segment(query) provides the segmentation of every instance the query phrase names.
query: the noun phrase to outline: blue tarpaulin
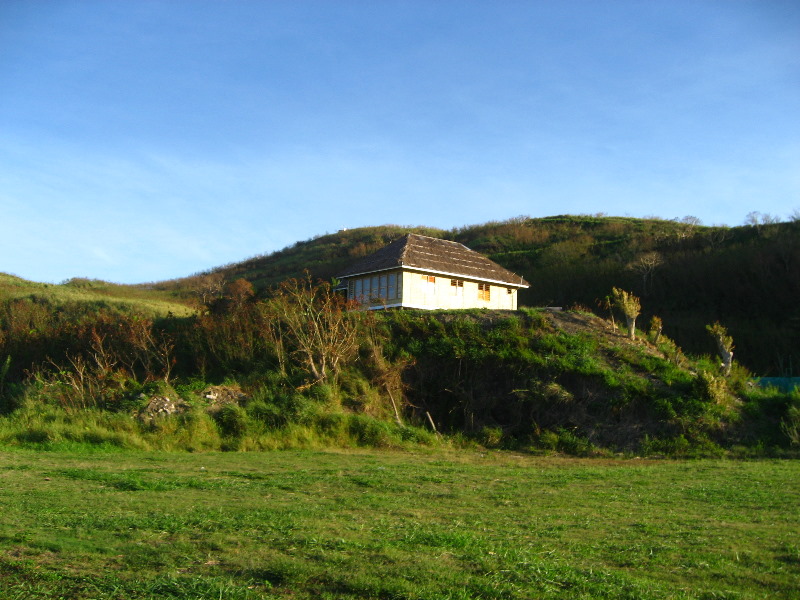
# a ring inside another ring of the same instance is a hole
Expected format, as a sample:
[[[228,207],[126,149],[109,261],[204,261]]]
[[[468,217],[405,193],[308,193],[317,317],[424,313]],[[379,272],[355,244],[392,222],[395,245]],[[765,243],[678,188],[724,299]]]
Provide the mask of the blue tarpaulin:
[[[760,387],[775,387],[785,392],[789,392],[800,386],[800,377],[762,377],[755,380]]]

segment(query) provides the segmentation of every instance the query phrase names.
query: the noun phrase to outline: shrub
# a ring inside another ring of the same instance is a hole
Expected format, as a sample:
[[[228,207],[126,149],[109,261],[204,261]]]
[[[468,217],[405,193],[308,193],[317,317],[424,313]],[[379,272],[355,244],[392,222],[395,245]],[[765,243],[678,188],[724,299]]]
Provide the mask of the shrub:
[[[392,426],[385,422],[379,421],[364,415],[349,415],[348,422],[348,431],[358,445],[380,448],[390,447],[394,445],[392,439],[391,430]]]
[[[500,447],[503,440],[503,430],[499,427],[492,427],[486,426],[482,428],[479,437],[480,443],[487,448],[496,448]]]
[[[216,413],[215,418],[221,432],[224,436],[233,437],[242,437],[247,433],[250,423],[247,413],[244,408],[236,404],[228,404]]]
[[[781,431],[786,437],[790,445],[795,447],[800,446],[800,388],[796,388],[790,396],[790,402],[787,407],[785,417],[781,419],[780,426]]]
[[[571,431],[562,428],[558,430],[558,438],[557,449],[561,452],[576,456],[587,456],[593,453],[596,449],[587,438],[581,436]]]
[[[279,407],[272,403],[261,400],[249,402],[246,408],[247,412],[253,420],[263,423],[267,428],[274,429],[281,427],[287,423],[287,416]]]
[[[721,405],[726,403],[728,396],[727,384],[724,378],[717,377],[708,371],[703,370],[699,372],[695,381],[695,392],[699,398]]]

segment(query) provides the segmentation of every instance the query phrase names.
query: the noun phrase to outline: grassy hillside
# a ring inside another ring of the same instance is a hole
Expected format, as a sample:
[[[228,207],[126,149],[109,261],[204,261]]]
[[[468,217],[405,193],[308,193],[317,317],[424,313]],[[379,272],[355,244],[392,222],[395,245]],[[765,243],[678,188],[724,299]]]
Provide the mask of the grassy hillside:
[[[579,306],[605,316],[601,305],[614,286],[629,290],[642,299],[642,322],[657,314],[663,321],[665,333],[687,352],[700,355],[714,353],[713,341],[705,334],[706,325],[720,320],[734,337],[736,358],[754,372],[764,376],[800,376],[800,226],[800,222],[755,224],[741,227],[704,227],[689,219],[678,221],[598,216],[557,216],[539,219],[521,218],[447,230],[387,225],[342,231],[297,243],[278,252],[255,257],[183,279],[136,286],[125,286],[77,279],[61,285],[38,284],[0,274],[0,299],[28,297],[56,306],[78,302],[140,310],[153,315],[188,314],[206,294],[219,295],[224,282],[242,278],[251,282],[258,293],[266,293],[287,278],[302,276],[306,269],[316,278],[328,281],[350,263],[410,231],[458,241],[484,254],[530,281],[533,287],[520,293],[521,306]]]
[[[97,308],[110,308],[136,311],[155,316],[164,316],[170,313],[177,315],[187,315],[193,313],[195,308],[172,293],[141,286],[115,284],[97,280],[75,278],[61,284],[52,284],[32,282],[13,275],[0,273],[0,302],[7,304],[13,301],[26,300],[49,306],[54,310],[72,305],[91,305]]]
[[[752,387],[748,372],[737,364],[727,376],[716,359],[687,357],[671,340],[650,338],[642,332],[633,341],[606,321],[582,311],[408,311],[384,313],[349,311],[327,286],[288,288],[264,301],[247,294],[217,302],[201,314],[152,320],[133,314],[104,311],[80,315],[58,314],[40,322],[15,321],[0,332],[0,443],[47,448],[73,442],[146,449],[251,450],[291,447],[438,445],[448,443],[562,452],[584,455],[616,452],[676,455],[787,454],[800,442],[800,395]]]
[[[218,267],[201,274],[155,284],[155,289],[175,291],[181,293],[194,289],[201,284],[204,276],[210,273],[221,274],[227,282],[242,277],[249,281],[261,292],[277,285],[288,278],[301,277],[307,269],[315,278],[329,280],[350,263],[378,249],[404,234],[410,232],[436,237],[445,237],[449,234],[444,230],[422,227],[404,227],[391,225],[345,230],[304,241],[299,241],[292,246],[274,253],[254,257],[240,262]]]
[[[555,217],[547,219],[519,219],[444,232],[421,229],[416,231],[461,240],[526,277],[534,284],[526,299],[531,305],[564,305],[571,309],[557,312],[526,308],[513,314],[482,311],[373,313],[351,312],[327,286],[273,286],[306,266],[321,278],[331,277],[343,265],[379,247],[405,230],[397,227],[367,228],[321,237],[282,251],[185,280],[146,286],[121,286],[82,279],[51,287],[4,275],[0,280],[0,414],[6,414],[0,438],[11,444],[50,444],[73,440],[138,448],[251,449],[293,446],[430,444],[437,433],[491,446],[558,450],[571,453],[636,452],[673,454],[783,453],[800,443],[800,404],[796,392],[760,391],[751,385],[751,371],[791,373],[798,361],[797,296],[797,223],[760,225],[733,229],[703,228],[692,223],[600,217]],[[641,330],[635,343],[614,330],[603,301],[615,285],[641,296],[640,330],[648,328],[648,315],[662,316],[665,335],[658,339]],[[733,371],[722,369],[706,325],[717,320],[729,328],[735,342]],[[166,421],[137,418],[156,395],[181,400],[181,410]],[[218,412],[209,409],[203,390],[220,382],[234,388],[236,401]],[[242,275],[262,286],[257,293]]]
[[[306,268],[314,276],[327,281],[351,261],[375,250],[408,231],[455,240],[481,252],[530,281],[533,286],[519,295],[522,306],[580,306],[604,315],[599,306],[614,286],[629,290],[642,299],[644,321],[657,314],[664,322],[665,332],[690,354],[710,354],[715,350],[704,326],[717,320],[726,325],[736,341],[736,358],[759,375],[788,376],[800,374],[800,227],[800,222],[763,224],[732,228],[699,226],[691,218],[683,221],[583,216],[558,216],[538,219],[523,218],[459,228],[449,231],[391,226],[363,228],[321,236],[274,253],[213,270],[228,280],[243,277],[253,283],[258,290],[265,290],[287,278],[300,276]],[[158,284],[161,290],[188,290],[198,285],[200,276]]]

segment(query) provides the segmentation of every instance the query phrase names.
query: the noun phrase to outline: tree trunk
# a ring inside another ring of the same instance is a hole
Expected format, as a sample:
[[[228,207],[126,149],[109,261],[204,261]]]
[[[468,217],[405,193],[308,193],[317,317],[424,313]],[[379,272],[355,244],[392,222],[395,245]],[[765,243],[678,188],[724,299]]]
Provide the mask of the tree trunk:
[[[723,371],[725,376],[729,376],[732,367],[733,353],[732,349],[728,350],[722,342],[718,342],[718,349],[723,361],[722,364]]]
[[[628,336],[630,340],[635,340],[635,327],[636,317],[631,317],[626,315],[626,321],[628,329]]]

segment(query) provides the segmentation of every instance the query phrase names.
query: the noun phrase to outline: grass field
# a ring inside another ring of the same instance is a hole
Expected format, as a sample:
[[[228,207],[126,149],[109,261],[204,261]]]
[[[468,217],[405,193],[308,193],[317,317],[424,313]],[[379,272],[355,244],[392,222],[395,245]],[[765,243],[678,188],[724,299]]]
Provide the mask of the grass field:
[[[71,302],[95,303],[115,307],[127,307],[148,314],[164,316],[170,313],[177,316],[186,316],[194,313],[195,309],[182,302],[175,299],[170,293],[141,287],[90,280],[76,280],[60,284],[38,283],[0,272],[0,299],[28,298],[33,297],[45,300],[54,306],[58,306]]]
[[[709,598],[800,598],[800,461],[695,461],[587,460],[468,451],[435,453],[286,451],[262,453],[89,453],[73,452],[0,452],[0,596],[4,599],[68,598],[115,599],[164,598],[198,599],[323,598]]]

